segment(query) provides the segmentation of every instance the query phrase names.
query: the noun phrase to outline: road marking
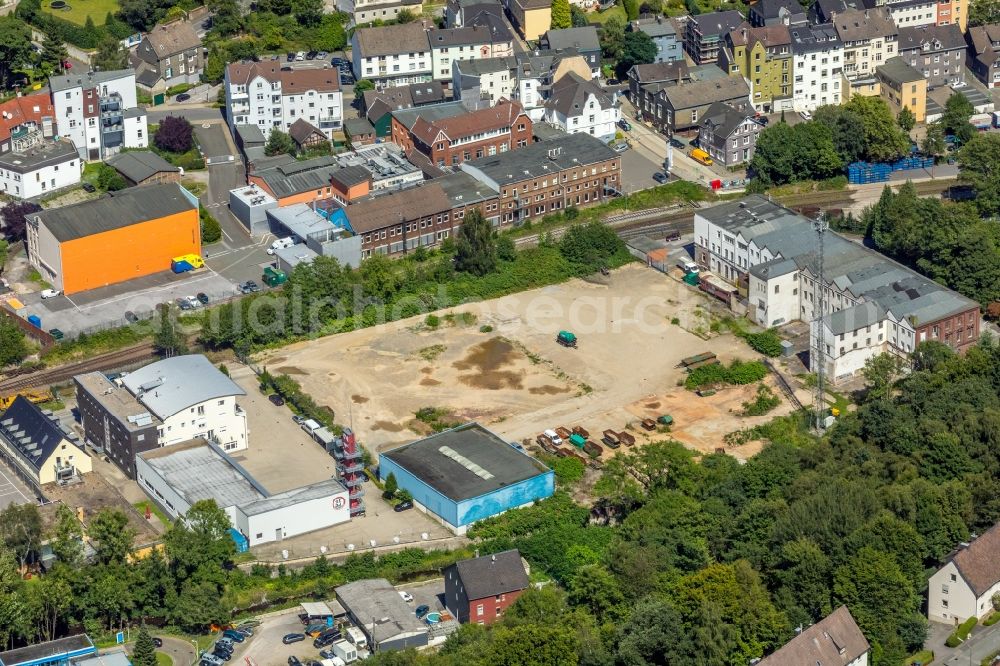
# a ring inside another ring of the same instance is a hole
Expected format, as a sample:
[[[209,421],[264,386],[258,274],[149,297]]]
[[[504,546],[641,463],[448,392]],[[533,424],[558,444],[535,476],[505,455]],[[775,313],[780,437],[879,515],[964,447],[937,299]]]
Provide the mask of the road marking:
[[[12,482],[10,478],[0,469],[0,477],[2,477],[5,482],[5,485],[9,485],[26,501],[24,502],[30,504],[34,502],[24,495],[24,494],[17,485]],[[3,495],[11,494],[8,492],[4,492]]]

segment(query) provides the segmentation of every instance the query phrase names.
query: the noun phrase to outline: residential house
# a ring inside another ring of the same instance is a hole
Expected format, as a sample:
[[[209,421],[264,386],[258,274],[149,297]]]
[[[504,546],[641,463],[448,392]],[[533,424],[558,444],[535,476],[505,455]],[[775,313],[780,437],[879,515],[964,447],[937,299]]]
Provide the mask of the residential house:
[[[432,57],[433,79],[451,83],[453,74],[453,63],[513,55],[513,35],[506,27],[468,26],[469,27],[437,29],[428,31],[428,38]]]
[[[445,27],[461,27],[474,24],[474,19],[484,13],[490,13],[503,21],[504,9],[498,0],[448,0],[445,7]]]
[[[818,622],[802,630],[792,639],[778,650],[759,661],[757,666],[804,666],[809,665],[868,666],[869,643],[846,606],[840,606],[838,609]]]
[[[46,484],[70,480],[92,471],[92,459],[79,444],[72,430],[61,426],[57,417],[48,415],[24,396],[18,396],[4,412],[0,427],[0,459],[7,463],[6,469],[13,470],[38,496],[42,496],[41,487]]]
[[[350,231],[361,237],[361,253],[363,258],[379,254],[393,257],[404,254],[419,247],[432,248],[455,234],[469,211],[476,210],[494,227],[500,227],[499,202],[497,192],[465,172],[458,171],[403,191],[383,193],[356,201],[344,209]]]
[[[136,83],[145,89],[159,92],[176,85],[199,83],[204,64],[202,41],[190,22],[183,20],[177,20],[169,23],[155,26],[150,32],[146,33],[130,58],[136,74]]]
[[[413,109],[393,112],[391,141],[408,153],[412,150],[419,151],[437,166],[453,166],[467,160],[480,158],[526,146],[532,142],[532,121],[518,102],[502,100],[497,106],[469,111],[460,101]]]
[[[644,115],[653,115],[656,95],[665,86],[688,82],[691,80],[690,70],[685,60],[676,61],[633,65],[628,72],[629,97],[634,107]]]
[[[844,48],[832,24],[821,24],[817,25],[800,25],[789,28],[793,60],[793,109],[800,112],[805,111],[810,112],[821,106],[829,104],[838,105],[843,101],[841,85],[844,59]]]
[[[527,220],[563,210],[569,206],[585,206],[599,203],[622,192],[620,176],[620,156],[603,142],[587,134],[578,133],[530,145],[525,148],[463,163],[460,168],[500,193],[500,224],[520,224]]]
[[[351,14],[354,26],[361,26],[372,23],[377,20],[389,23],[398,18],[399,13],[405,10],[409,11],[416,15],[421,14],[421,0],[337,0],[336,5],[339,11]]]
[[[89,161],[105,159],[125,148],[144,148],[148,147],[147,118],[145,110],[137,104],[135,71],[131,69],[102,71],[50,77],[49,84],[59,135],[71,139],[82,158]]]
[[[535,122],[544,118],[545,103],[552,86],[572,71],[584,78],[588,78],[592,72],[585,58],[571,51],[564,53],[558,53],[550,51],[520,54],[517,57],[517,90],[515,98]]]
[[[496,104],[502,99],[514,99],[517,95],[518,58],[512,56],[494,58],[460,61],[453,63],[452,84],[454,97],[464,102],[472,107],[479,101],[492,106]]]
[[[208,439],[225,451],[245,450],[248,445],[247,415],[236,399],[246,395],[244,390],[218,369],[204,355],[192,354],[171,357],[148,364],[113,382],[100,371],[74,376],[81,418],[86,440],[107,456],[131,478],[135,478],[135,455],[140,452],[181,443],[196,438]]]
[[[905,61],[907,60],[899,56],[890,59],[876,69],[876,75],[880,85],[880,93],[894,115],[898,114],[904,107],[909,109],[914,115],[916,122],[924,122],[926,118],[928,82],[920,72]]]
[[[745,109],[750,107],[750,89],[742,77],[734,76],[717,79],[708,79],[664,87],[657,93],[653,112],[650,119],[658,130],[670,135],[699,127],[700,121],[713,103],[724,102],[737,109]]]
[[[81,174],[84,164],[74,144],[70,140],[48,141],[41,138],[41,133],[36,132],[37,142],[29,146],[12,152],[0,153],[0,192],[17,199],[26,199],[38,197],[68,187],[78,185],[81,181]]]
[[[857,8],[858,4],[858,0],[816,0],[807,8],[807,16],[810,22],[814,24],[822,24],[831,23],[834,17],[850,8]]]
[[[617,129],[617,124],[621,117],[621,111],[615,95],[607,92],[591,79],[585,79],[573,72],[553,84],[546,106],[545,121],[569,133],[586,133],[606,141],[614,139]]]
[[[596,27],[592,26],[548,30],[541,36],[540,43],[543,49],[558,52],[574,52],[584,58],[591,70],[593,79],[599,77],[601,68],[601,48]]]
[[[22,150],[35,144],[38,140],[36,135],[40,135],[42,139],[51,139],[56,136],[55,109],[49,93],[39,93],[14,98],[0,104],[0,154],[13,150]]]
[[[514,549],[459,561],[445,568],[442,573],[445,581],[445,606],[458,621],[464,624],[472,622],[483,625],[491,624],[501,618],[505,610],[511,606],[529,586],[529,580],[519,550]]]
[[[287,133],[296,120],[303,119],[318,128],[330,140],[343,126],[343,103],[338,70],[328,66],[312,69],[286,69],[281,62],[272,60],[259,62],[246,61],[228,64],[225,72],[224,89],[226,93],[226,115],[235,137],[238,125],[257,125],[266,138],[276,128]]]
[[[325,145],[330,146],[328,137],[318,128],[313,125],[303,118],[299,118],[289,127],[288,132],[289,136],[293,140],[300,151],[305,151]]]
[[[882,7],[871,9],[849,9],[837,14],[832,22],[839,38],[844,46],[843,89],[843,100],[847,101],[852,94],[879,94],[872,85],[875,81],[875,69],[887,60],[897,55],[898,29],[887,9]]]
[[[423,83],[397,86],[378,90],[365,91],[362,100],[362,106],[365,116],[375,128],[377,137],[381,138],[389,135],[391,131],[391,112],[395,110],[418,107],[430,104],[437,104],[447,100],[443,83],[438,81],[430,81]]]
[[[814,222],[757,194],[696,212],[694,226],[695,260],[703,270],[734,286],[746,300],[749,317],[760,326],[771,327],[795,321],[811,322],[810,369],[823,362],[828,377],[835,382],[858,373],[868,359],[885,352],[906,357],[924,340],[937,340],[962,353],[979,340],[980,313],[978,304],[893,261],[878,252],[832,232],[826,233],[822,284],[816,257]],[[825,314],[818,327],[820,293],[822,289]]]
[[[929,578],[927,616],[930,621],[943,623],[954,626],[972,617],[981,619],[993,612],[992,597],[1000,591],[1000,523],[992,527],[970,542],[959,544],[958,548],[949,555],[944,565]]]
[[[433,63],[426,29],[421,22],[357,29],[351,39],[354,74],[358,80],[365,79],[370,80],[379,88],[427,82],[433,78]]]
[[[979,81],[989,88],[1000,87],[1000,24],[991,24],[969,28],[965,36],[968,44],[967,67]]]
[[[642,18],[629,22],[627,30],[633,32],[642,32],[648,35],[656,46],[657,52],[654,63],[681,61],[684,61],[683,42],[683,34],[678,32],[677,28],[672,20],[661,15],[654,16],[656,17]]]
[[[793,109],[793,61],[789,28],[781,24],[755,28],[745,23],[729,33],[719,57],[719,65],[732,76],[743,76],[749,84],[752,104],[758,112],[768,113]]]
[[[938,2],[934,0],[861,0],[858,4],[858,9],[873,9],[879,7],[885,8],[898,28],[931,25],[936,25],[938,21]]]
[[[125,180],[130,187],[166,183],[181,183],[181,173],[179,168],[174,166],[152,151],[128,151],[109,158],[106,163],[117,171]]]
[[[965,65],[967,44],[959,26],[955,24],[938,25],[930,24],[918,27],[900,27],[898,53],[910,66],[920,71],[927,80],[927,86],[932,88],[940,86],[961,85],[965,82]]]
[[[376,139],[376,131],[374,127],[367,119],[363,118],[349,118],[344,121],[344,130],[348,144],[351,148],[375,143]]]
[[[684,48],[696,64],[700,65],[716,62],[725,41],[725,36],[744,22],[744,18],[738,11],[731,10],[691,16],[686,24]]]
[[[698,146],[707,152],[716,163],[726,167],[738,167],[749,162],[753,155],[757,139],[762,127],[754,118],[752,113],[746,109],[740,110],[720,101],[710,106],[701,122],[698,137]]]
[[[524,40],[531,42],[538,40],[543,33],[551,27],[551,0],[504,0],[504,6],[512,24]]]
[[[781,25],[790,27],[808,24],[808,19],[805,8],[796,0],[759,0],[749,6],[748,19],[751,26],[758,27]]]

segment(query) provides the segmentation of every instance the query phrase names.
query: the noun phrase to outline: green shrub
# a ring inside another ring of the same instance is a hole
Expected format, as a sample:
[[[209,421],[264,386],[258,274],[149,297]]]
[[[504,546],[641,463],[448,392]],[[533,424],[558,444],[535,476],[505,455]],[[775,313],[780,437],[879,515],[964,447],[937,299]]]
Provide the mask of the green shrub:
[[[996,611],[990,615],[987,619],[983,621],[983,626],[992,626],[1000,621],[1000,611]]]
[[[440,323],[440,318],[436,315],[430,314],[425,317],[425,325],[430,328],[435,328],[439,327]]]
[[[764,378],[768,372],[767,367],[759,361],[752,361],[746,362],[735,360],[727,367],[718,363],[700,366],[692,371],[688,376],[685,382],[686,389],[692,390],[714,384],[733,384],[740,385],[751,384]]]
[[[492,326],[490,325],[484,325],[479,328],[481,333],[490,333],[494,330]]]
[[[773,328],[760,333],[748,333],[743,336],[748,344],[756,351],[770,357],[778,357],[783,353],[783,349],[780,338]]]
[[[959,625],[956,629],[946,640],[946,645],[951,648],[955,648],[967,639],[973,628],[977,625],[978,621],[977,617],[970,617]]]
[[[215,217],[204,207],[200,206],[199,211],[202,243],[207,244],[213,243],[221,240],[222,234],[221,226]]]
[[[760,416],[769,412],[778,406],[781,401],[779,397],[775,395],[768,386],[762,384],[758,387],[756,395],[754,400],[742,403],[743,413],[744,416]]]

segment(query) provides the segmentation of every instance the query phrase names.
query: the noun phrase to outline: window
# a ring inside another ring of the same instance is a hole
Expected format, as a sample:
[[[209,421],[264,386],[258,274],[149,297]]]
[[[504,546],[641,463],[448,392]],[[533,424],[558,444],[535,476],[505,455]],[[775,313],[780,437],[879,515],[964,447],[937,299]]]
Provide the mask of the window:
[[[957,582],[957,575],[955,574],[951,574],[950,577],[950,581],[953,582]]]
[[[482,616],[484,613],[484,605],[482,604],[478,604],[476,608],[476,612],[477,616]]]
[[[949,586],[946,584],[942,584],[942,594],[948,594],[949,592]]]
[[[948,608],[948,600],[944,599],[943,599],[941,603],[944,608]]]

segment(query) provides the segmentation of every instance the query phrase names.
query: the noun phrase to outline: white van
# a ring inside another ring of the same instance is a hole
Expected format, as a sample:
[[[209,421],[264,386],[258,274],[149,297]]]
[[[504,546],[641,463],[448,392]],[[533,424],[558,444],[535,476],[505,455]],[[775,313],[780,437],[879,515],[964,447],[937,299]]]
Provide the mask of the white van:
[[[276,250],[283,249],[295,245],[295,238],[290,236],[291,237],[279,238],[274,241],[266,251],[268,255],[274,255]]]
[[[357,627],[348,627],[346,630],[346,638],[359,650],[367,648],[367,640],[363,631]]]
[[[555,431],[550,429],[544,431],[544,434],[551,440],[553,444],[558,445],[562,444],[564,442]]]
[[[699,267],[697,263],[690,261],[683,260],[678,262],[678,266],[687,274],[693,273],[698,275],[699,271]]]

